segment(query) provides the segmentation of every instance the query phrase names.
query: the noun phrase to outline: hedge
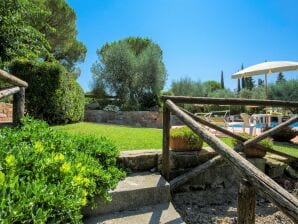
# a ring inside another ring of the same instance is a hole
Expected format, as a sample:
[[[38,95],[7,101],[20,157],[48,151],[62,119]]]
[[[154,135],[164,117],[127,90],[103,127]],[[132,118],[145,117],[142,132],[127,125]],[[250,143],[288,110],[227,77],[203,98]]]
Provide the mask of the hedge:
[[[46,120],[48,123],[53,124],[70,123],[82,120],[84,115],[84,93],[82,89],[76,81],[73,74],[67,72],[63,66],[55,62],[46,62],[23,60],[15,60],[10,64],[9,69],[12,74],[28,82],[29,86],[26,90],[26,108],[27,114],[34,117],[34,118]]]

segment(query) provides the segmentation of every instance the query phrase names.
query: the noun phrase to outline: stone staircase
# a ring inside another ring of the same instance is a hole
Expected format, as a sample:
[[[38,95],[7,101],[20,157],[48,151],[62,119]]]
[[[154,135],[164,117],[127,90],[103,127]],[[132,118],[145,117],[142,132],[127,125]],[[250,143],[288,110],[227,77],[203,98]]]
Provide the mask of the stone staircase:
[[[116,189],[110,192],[112,197],[112,202],[104,202],[100,200],[96,200],[96,206],[93,210],[91,207],[85,209],[84,214],[88,217],[85,221],[85,224],[95,224],[99,223],[110,224],[157,224],[161,223],[166,224],[179,224],[184,223],[180,216],[176,211],[170,201],[170,185],[160,174],[156,173],[143,172],[141,173],[134,173],[125,178],[124,180],[120,181]]]

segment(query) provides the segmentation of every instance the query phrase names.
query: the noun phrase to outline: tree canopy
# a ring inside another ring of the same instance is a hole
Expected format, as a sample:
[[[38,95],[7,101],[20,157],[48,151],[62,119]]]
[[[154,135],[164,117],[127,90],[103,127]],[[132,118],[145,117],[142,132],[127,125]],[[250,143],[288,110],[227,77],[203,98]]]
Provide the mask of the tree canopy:
[[[91,70],[93,74],[93,90],[99,92],[104,92],[118,97],[122,105],[123,109],[147,109],[158,104],[158,97],[165,83],[166,77],[166,72],[164,64],[162,60],[162,52],[159,46],[148,39],[144,38],[137,38],[131,37],[116,42],[108,43],[101,48],[97,52],[99,60],[94,63]]]
[[[62,64],[70,71],[75,71],[75,62],[80,62],[84,60],[86,52],[86,48],[81,42],[77,40],[76,19],[76,15],[73,9],[67,4],[65,0],[4,0],[0,2],[0,60],[3,62],[8,62],[18,57],[30,59],[43,59],[48,61],[57,60]]]

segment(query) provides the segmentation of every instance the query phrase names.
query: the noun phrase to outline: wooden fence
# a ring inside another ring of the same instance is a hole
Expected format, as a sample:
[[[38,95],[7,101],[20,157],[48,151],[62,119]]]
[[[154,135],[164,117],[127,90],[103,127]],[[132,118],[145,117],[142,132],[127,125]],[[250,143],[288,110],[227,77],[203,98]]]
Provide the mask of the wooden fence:
[[[205,163],[182,175],[170,181],[170,185],[172,190],[209,168],[213,165],[224,159],[237,171],[242,178],[238,192],[238,207],[237,211],[238,217],[238,223],[245,224],[255,223],[255,203],[257,190],[261,192],[282,211],[296,223],[298,223],[298,199],[292,195],[239,154],[240,151],[249,146],[256,145],[269,152],[275,153],[277,152],[270,148],[262,146],[258,142],[267,137],[277,132],[283,127],[293,123],[298,120],[297,115],[287,121],[278,125],[271,129],[252,139],[247,139],[208,122],[177,106],[175,103],[206,104],[235,105],[275,106],[290,107],[298,107],[298,102],[267,100],[224,98],[214,98],[175,96],[163,96],[164,105],[163,112],[163,149],[162,172],[166,179],[169,180],[170,166],[169,159],[170,117],[171,113],[175,114],[180,120],[197,134],[215,150],[217,151],[219,155]],[[243,143],[233,149],[228,146],[206,129],[203,125],[210,127],[227,135]],[[285,156],[288,155],[281,153],[276,153]]]
[[[15,124],[19,123],[20,119],[24,116],[25,108],[25,90],[28,86],[27,82],[24,81],[0,69],[0,80],[1,80],[14,86],[7,87],[0,89],[0,99],[13,95],[13,123]]]

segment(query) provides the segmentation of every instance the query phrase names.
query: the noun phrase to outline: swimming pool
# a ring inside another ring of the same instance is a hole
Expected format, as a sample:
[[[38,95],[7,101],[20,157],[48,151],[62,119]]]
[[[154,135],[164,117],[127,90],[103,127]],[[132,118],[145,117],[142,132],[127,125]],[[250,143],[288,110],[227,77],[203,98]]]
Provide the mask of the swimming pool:
[[[234,124],[228,125],[231,127],[237,128],[241,128],[244,126],[240,123],[236,123],[238,124]],[[297,128],[298,130],[298,122],[296,122],[292,124],[291,123],[290,127],[295,128]],[[256,126],[256,128],[263,128],[265,124],[259,124],[259,122]],[[271,123],[270,127],[274,127],[279,123],[275,122],[271,122]]]

